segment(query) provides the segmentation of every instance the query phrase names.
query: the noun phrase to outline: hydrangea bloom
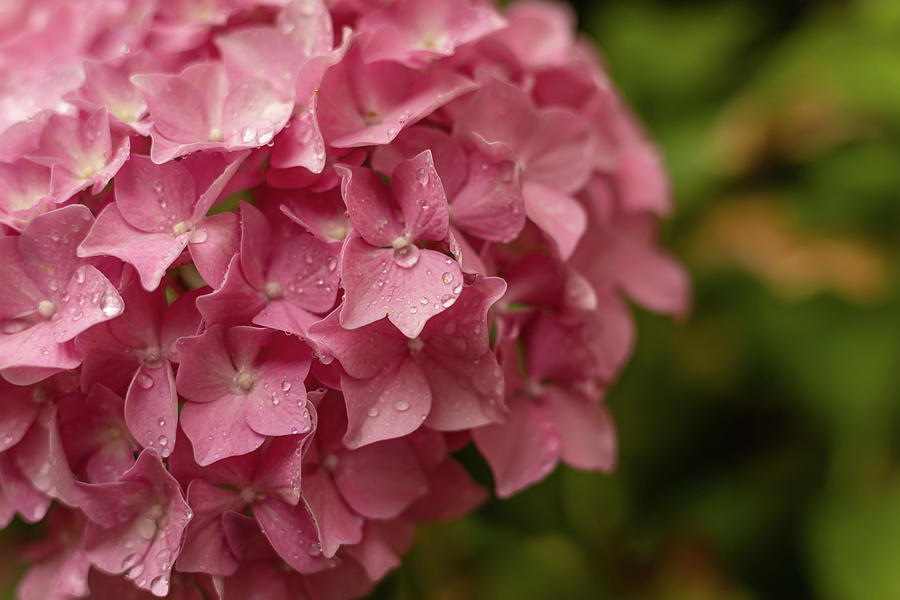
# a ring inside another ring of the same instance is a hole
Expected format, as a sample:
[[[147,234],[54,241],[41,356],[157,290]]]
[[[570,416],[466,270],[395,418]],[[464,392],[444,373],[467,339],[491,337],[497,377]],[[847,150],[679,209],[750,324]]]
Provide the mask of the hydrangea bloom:
[[[10,5],[0,20],[0,520],[46,521],[46,538],[24,550],[31,564],[17,591],[20,600],[124,597],[338,599],[362,596],[401,559],[420,520],[459,518],[487,496],[452,455],[472,442],[492,467],[497,495],[508,496],[544,478],[562,461],[577,468],[610,471],[616,464],[616,432],[602,397],[630,354],[635,334],[625,301],[667,314],[682,314],[690,301],[686,276],[656,244],[656,223],[670,208],[661,161],[609,81],[590,45],[576,39],[571,15],[559,5],[526,1],[501,12],[487,0],[236,0],[216,2],[162,0],[38,0]]]

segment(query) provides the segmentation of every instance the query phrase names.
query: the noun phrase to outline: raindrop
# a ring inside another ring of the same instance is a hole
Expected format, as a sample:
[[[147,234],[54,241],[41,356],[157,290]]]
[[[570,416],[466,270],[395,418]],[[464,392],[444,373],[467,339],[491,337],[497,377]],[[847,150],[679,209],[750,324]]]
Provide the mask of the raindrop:
[[[453,280],[453,276],[450,272],[446,272],[442,274],[441,279],[444,284],[450,284]]]
[[[450,296],[446,296],[448,297],[443,298],[441,302],[441,306],[445,307],[443,308],[448,308],[454,304],[456,300],[456,297]]]
[[[246,144],[251,143],[256,136],[256,131],[250,127],[246,127],[242,130],[241,137],[241,141]]]
[[[410,268],[416,265],[419,259],[419,249],[414,245],[408,244],[395,249],[393,255],[395,263],[399,266],[405,268]]]
[[[417,307],[413,306],[409,308],[410,315],[411,314],[416,314],[418,310]]]
[[[428,298],[423,296],[420,300],[420,303],[423,305],[427,305],[429,301]]]
[[[168,579],[162,576],[161,576],[154,579],[151,583],[150,591],[155,595],[160,596],[164,596],[168,593],[169,583]]]
[[[114,317],[121,313],[122,309],[122,302],[120,298],[113,293],[109,293],[102,298],[101,310],[106,317]]]
[[[288,392],[291,389],[292,385],[290,381],[286,380],[282,382],[281,388],[284,392]]]
[[[208,233],[205,227],[200,227],[193,230],[190,236],[189,241],[192,243],[197,244],[204,243],[208,238]]]
[[[139,374],[137,381],[138,385],[143,389],[149,389],[153,387],[154,383],[152,378],[145,374]],[[164,425],[164,421],[161,425]]]
[[[399,400],[393,405],[397,411],[403,412],[409,409],[410,405],[408,401],[404,400]]]
[[[168,445],[168,438],[164,435],[160,435],[158,439],[159,445],[164,447]]]
[[[164,427],[166,424],[166,422],[164,418],[159,418],[158,422],[158,426],[160,427]]]
[[[368,416],[373,418],[378,416],[379,412],[377,408],[373,407],[368,410]]]
[[[427,172],[425,168],[420,168],[416,174],[416,179],[420,185],[424,186],[427,185],[429,177]]]
[[[81,284],[85,282],[85,272],[84,268],[81,268],[77,270],[75,274],[75,278],[77,283]]]

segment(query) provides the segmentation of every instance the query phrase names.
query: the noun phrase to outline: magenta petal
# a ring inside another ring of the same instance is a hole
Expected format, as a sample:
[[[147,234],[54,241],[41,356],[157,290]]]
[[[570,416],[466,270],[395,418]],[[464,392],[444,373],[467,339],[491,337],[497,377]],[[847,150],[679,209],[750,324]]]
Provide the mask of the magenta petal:
[[[178,484],[168,473],[156,453],[151,450],[144,450],[133,467],[119,482],[106,484],[77,484],[78,503],[90,520],[86,534],[86,550],[94,564],[111,573],[127,573],[137,586],[152,591],[153,595],[164,596],[168,592],[171,568],[180,547],[183,533],[191,517],[191,513]]]
[[[258,208],[242,200],[240,204],[242,232],[241,237],[240,262],[244,277],[255,289],[262,289],[266,283],[265,275],[274,242],[271,227],[265,215]]]
[[[368,576],[374,581],[378,581],[389,571],[399,566],[402,556],[412,544],[415,533],[415,524],[409,519],[401,518],[388,521],[366,520],[362,542],[345,548],[346,553],[356,559],[364,568]]]
[[[560,433],[563,461],[578,469],[595,470],[610,472],[615,468],[617,457],[617,444],[615,428],[608,410],[602,402],[584,397],[555,388],[550,388],[544,391],[543,397]]]
[[[291,506],[277,499],[267,499],[254,505],[254,515],[273,548],[285,562],[301,573],[313,573],[327,568],[333,564],[318,550],[318,538],[314,523],[304,506]]]
[[[468,168],[468,159],[459,141],[444,131],[423,125],[419,125],[405,130],[390,144],[376,148],[371,161],[373,169],[385,175],[391,174],[400,163],[421,153],[426,150],[430,150],[446,194],[448,198],[453,198],[465,184]]]
[[[427,382],[420,368],[411,361],[407,360],[367,380],[359,380],[343,376],[341,382],[347,408],[348,427],[343,441],[347,447],[355,448],[378,441],[401,437],[417,429],[429,413],[432,402],[432,395]]]
[[[401,162],[395,169],[392,176],[392,189],[403,214],[405,226],[405,234],[412,240],[421,240],[440,241],[447,237],[449,222],[449,215],[446,195],[439,175],[435,168],[431,150],[426,150],[416,156]]]
[[[232,257],[238,252],[240,243],[240,232],[239,219],[234,213],[224,212],[209,217],[190,234],[189,241],[189,249],[196,268],[205,281],[211,286],[216,289],[222,286],[229,263]]]
[[[204,466],[226,457],[246,454],[261,446],[266,436],[255,433],[245,422],[245,416],[247,412],[247,400],[239,396],[224,396],[217,400],[205,403],[186,403],[182,409],[180,417],[182,427],[193,445],[196,462]]]
[[[438,68],[434,68],[424,73],[393,63],[384,61],[366,65],[362,62],[359,46],[354,46],[344,59],[325,74],[319,89],[319,121],[323,134],[330,145],[341,148],[386,144],[395,138],[404,126],[414,123],[446,103],[474,88],[474,82],[456,73]]]
[[[151,113],[155,129],[163,136],[176,140],[186,139],[195,140],[206,140],[211,127],[207,114],[207,108],[197,89],[183,77],[178,75],[149,74],[132,76],[131,81],[143,92]],[[222,83],[210,85],[210,89],[221,89]]]
[[[132,226],[144,232],[171,233],[176,224],[189,222],[192,216],[192,211],[197,192],[194,181],[190,173],[180,162],[174,161],[161,165],[154,164],[147,156],[133,155],[119,173],[115,180],[116,204],[123,218]]]
[[[352,377],[360,379],[368,379],[407,356],[407,338],[385,320],[381,320],[356,330],[349,330],[342,327],[339,322],[339,309],[329,314],[326,318],[311,326],[309,333],[310,340],[329,351],[338,360],[345,371]]]
[[[229,575],[236,572],[240,558],[235,556],[227,541],[223,521],[223,514],[228,511],[241,511],[245,503],[236,491],[223,489],[198,479],[191,482],[187,490],[187,501],[194,513],[194,517],[188,525],[185,532],[185,542],[176,563],[178,570],[184,572],[202,572],[214,575]]]
[[[334,473],[335,481],[345,500],[356,512],[370,519],[388,519],[398,516],[413,500],[427,492],[427,482],[425,476],[404,440],[386,440],[340,454]],[[385,485],[385,481],[390,481],[390,485]]]
[[[27,477],[23,474],[16,464],[15,455],[11,453],[0,455],[0,486],[5,504],[3,515],[18,512],[26,522],[34,523],[43,519],[49,509],[52,499],[34,487]]]
[[[33,400],[31,390],[18,386],[13,386],[4,381],[0,380],[0,394],[4,398],[0,405],[0,453],[14,446],[21,440],[37,416],[40,405]]]
[[[125,407],[125,416],[129,429],[136,440],[144,447],[155,447],[163,458],[171,453],[175,440],[178,404],[173,371],[170,363],[164,359],[163,365],[155,368],[143,364],[136,372],[127,392]]]
[[[372,170],[361,167],[350,167],[339,165],[334,170],[342,176],[341,192],[353,227],[372,246],[390,246],[394,240],[402,236],[403,232],[398,208],[387,185]]]
[[[285,301],[314,313],[323,313],[332,309],[335,303],[339,282],[337,245],[324,242],[305,232],[301,232],[297,226],[282,218],[285,221],[279,231],[266,272],[266,281],[279,283],[281,296]]]
[[[432,520],[443,520],[458,519],[482,504],[489,496],[489,491],[477,484],[463,467],[451,457],[447,457],[433,470],[428,473],[429,486],[428,493],[414,502],[407,511],[407,515],[415,519]]]
[[[514,162],[506,160],[494,161],[477,151],[469,157],[470,164],[465,185],[453,199],[452,206],[454,225],[475,236],[488,241],[509,242],[517,237],[525,225],[525,210],[519,183],[519,168]]]
[[[93,325],[118,317],[124,311],[124,303],[115,288],[101,272],[91,265],[80,266],[66,287],[63,297],[69,300],[60,303],[52,319],[54,339],[58,342],[66,342]]]
[[[455,303],[462,289],[462,274],[457,262],[437,251],[412,249],[415,259],[397,258],[396,250],[373,248],[357,237],[346,241],[342,258],[342,276],[346,293],[341,312],[341,325],[349,329],[361,327],[385,317],[410,339],[420,334],[429,318],[446,310]]]
[[[523,186],[522,192],[524,199],[525,212],[530,219],[542,229],[555,244],[563,261],[569,259],[587,229],[587,214],[582,205],[576,200],[562,193],[537,183],[527,181]]]
[[[79,256],[114,256],[134,266],[139,273],[143,287],[149,291],[156,289],[168,268],[187,246],[190,234],[186,233],[174,236],[172,232],[154,233],[144,233],[134,228],[126,222],[115,204],[110,204],[101,212],[87,237],[78,249]]]
[[[17,464],[21,471],[38,490],[69,505],[74,505],[72,486],[73,488],[74,477],[69,466],[57,424],[56,408],[51,405],[45,405],[32,426],[15,449]]]
[[[622,270],[620,283],[625,293],[641,305],[652,311],[668,314],[682,315],[687,311],[690,304],[691,290],[689,277],[684,268],[668,255],[648,244],[647,246],[630,248],[633,252],[628,261],[628,268]]]
[[[277,436],[309,432],[312,425],[306,399],[304,381],[309,370],[310,358],[308,347],[293,336],[276,335],[270,338],[265,351],[259,358],[260,363],[257,369],[257,380],[252,395],[252,405],[248,407],[246,419],[247,425],[256,432],[262,435]]]
[[[238,371],[230,358],[226,345],[226,329],[221,326],[213,326],[201,335],[180,340],[178,344],[181,361],[176,380],[178,392],[192,402],[209,402],[234,392],[234,379]]]
[[[321,545],[321,553],[327,557],[332,557],[341,545],[358,543],[361,539],[363,519],[346,506],[330,474],[320,469],[311,472],[304,476],[302,496],[313,518]]]
[[[240,255],[234,255],[231,260],[225,274],[221,287],[212,293],[197,298],[197,306],[207,323],[229,325],[236,325],[248,323],[267,305],[264,298],[244,277],[240,262]]]
[[[76,249],[88,233],[94,219],[86,206],[73,204],[55,210],[35,218],[18,239],[20,250],[24,260],[23,264],[25,272],[44,292],[50,298],[55,300],[69,283],[77,268],[84,262],[77,257]]]
[[[425,423],[430,427],[445,431],[459,431],[503,420],[502,406],[504,387],[501,372],[493,353],[488,352],[477,359],[460,358],[441,354],[434,360],[422,361],[421,366],[432,392],[432,408]]]
[[[561,440],[553,418],[546,408],[529,399],[518,399],[510,404],[510,412],[505,423],[498,425],[491,425],[473,430],[472,434],[476,445],[488,462],[494,475],[497,496],[505,498],[547,476],[555,467],[560,455]]]
[[[253,324],[262,326],[303,337],[307,336],[310,326],[321,320],[319,316],[309,312],[285,300],[277,300],[271,302],[252,319]]]

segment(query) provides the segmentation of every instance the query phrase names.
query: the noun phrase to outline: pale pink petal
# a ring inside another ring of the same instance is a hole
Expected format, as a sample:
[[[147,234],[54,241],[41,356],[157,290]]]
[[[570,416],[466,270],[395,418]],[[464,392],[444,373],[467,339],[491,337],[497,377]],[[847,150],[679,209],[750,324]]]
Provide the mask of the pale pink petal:
[[[349,217],[355,231],[372,246],[390,246],[395,240],[403,235],[402,219],[399,208],[393,198],[389,187],[370,169],[337,165],[334,170],[342,176],[341,191]]]
[[[196,268],[205,281],[215,289],[220,288],[223,284],[228,267],[233,256],[238,252],[240,244],[240,228],[238,216],[229,212],[223,212],[209,217],[189,235],[189,249]]]
[[[544,391],[543,398],[560,434],[561,450],[561,459],[575,468],[610,472],[615,468],[617,457],[617,447],[616,432],[609,412],[601,401],[583,397],[579,394],[552,387]]]
[[[562,259],[566,260],[571,257],[580,240],[587,230],[587,213],[579,202],[571,197],[535,182],[527,181],[522,186],[525,212],[530,219],[541,228],[554,243]]]
[[[447,236],[449,224],[449,216],[446,197],[442,183],[434,164],[430,150],[426,150],[421,153],[400,163],[395,169],[392,176],[392,189],[403,214],[404,224],[404,234],[411,240],[441,241]]]
[[[510,411],[504,424],[490,425],[473,430],[472,434],[477,447],[488,462],[494,475],[496,494],[502,498],[508,497],[520,490],[546,477],[555,467],[561,452],[561,439],[552,415],[542,406],[533,400],[525,398],[510,402]]]
[[[254,505],[254,515],[273,548],[285,562],[301,573],[313,573],[330,567],[333,563],[320,552],[310,550],[318,547],[319,542],[314,522],[304,506],[291,506],[275,499],[268,499]]]
[[[359,380],[343,376],[341,382],[345,397],[349,424],[344,438],[345,446],[355,448],[383,440],[401,437],[417,429],[429,413],[432,402],[432,395],[427,382],[420,368],[414,363],[407,360],[367,380]]]
[[[363,519],[348,507],[338,490],[330,474],[317,468],[304,476],[302,496],[313,518],[321,545],[321,553],[327,557],[332,557],[341,545],[358,543],[362,537]]]
[[[343,497],[354,511],[369,519],[388,519],[397,517],[413,500],[427,492],[427,483],[424,474],[404,440],[386,440],[359,448],[353,451],[341,453],[334,471],[335,481]],[[385,485],[385,481],[390,481],[390,485]]]
[[[176,235],[171,232],[147,233],[137,230],[126,222],[116,204],[110,204],[101,212],[88,235],[79,247],[78,254],[83,257],[100,256],[113,256],[133,265],[138,272],[144,289],[151,291],[157,288],[166,271],[177,258],[188,244],[191,234],[183,233]]]
[[[166,359],[162,365],[155,368],[143,365],[137,370],[127,392],[125,407],[125,416],[129,429],[136,440],[144,447],[155,447],[162,457],[166,457],[171,453],[175,440],[178,411],[177,396],[173,371],[170,363]]]
[[[455,303],[462,289],[462,274],[457,262],[437,251],[419,249],[412,244],[397,250],[373,248],[358,238],[350,238],[345,244],[341,261],[343,283],[346,293],[341,312],[341,325],[351,329],[363,326],[385,317],[409,338],[415,338],[420,334],[428,319],[446,310]]]

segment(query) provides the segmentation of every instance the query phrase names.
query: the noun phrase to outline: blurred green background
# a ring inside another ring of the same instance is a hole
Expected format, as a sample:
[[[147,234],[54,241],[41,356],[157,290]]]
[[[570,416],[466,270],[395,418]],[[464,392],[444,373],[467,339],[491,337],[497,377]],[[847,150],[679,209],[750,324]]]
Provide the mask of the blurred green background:
[[[546,481],[508,501],[493,500],[464,521],[422,527],[405,564],[377,588],[376,599],[428,599],[825,600],[900,600],[900,31],[900,0],[690,0],[574,1],[582,29],[598,41],[615,79],[662,147],[673,179],[677,211],[666,225],[666,245],[688,265],[695,283],[694,315],[682,323],[636,311],[640,336],[635,356],[607,398],[620,432],[620,468],[610,477],[562,468]],[[0,559],[0,579],[9,583],[20,563],[7,545]],[[483,481],[491,481],[486,469],[471,452],[464,457]]]
[[[683,324],[638,312],[640,342],[633,360],[607,398],[620,430],[621,466],[612,477],[561,469],[546,482],[506,502],[494,501],[463,522],[424,528],[403,567],[378,588],[378,598],[490,599],[793,600],[900,600],[900,132],[900,2],[892,0],[797,1],[725,0],[705,1],[575,1],[582,29],[599,43],[614,78],[664,150],[673,180],[677,211],[666,230],[666,243],[688,266],[694,279],[696,299],[692,317]]]

